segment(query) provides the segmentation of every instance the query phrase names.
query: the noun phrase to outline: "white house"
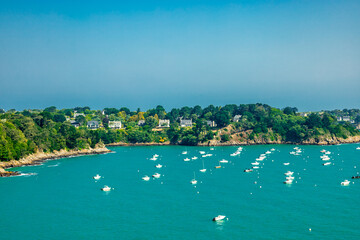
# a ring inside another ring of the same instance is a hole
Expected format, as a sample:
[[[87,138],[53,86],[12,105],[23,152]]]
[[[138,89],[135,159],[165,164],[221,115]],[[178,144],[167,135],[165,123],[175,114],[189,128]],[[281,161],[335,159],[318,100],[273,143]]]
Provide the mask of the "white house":
[[[121,121],[109,121],[109,126],[108,124],[109,128],[114,129],[121,129],[122,125]]]
[[[158,127],[166,127],[166,128],[170,127],[170,120],[166,119],[159,119],[159,123]]]
[[[348,122],[352,121],[350,120],[350,116],[343,116],[343,121]]]
[[[337,116],[337,121],[342,121],[342,117],[340,115],[338,118]]]
[[[145,125],[145,120],[139,120],[138,122],[138,126],[142,126]]]
[[[233,122],[239,122],[239,121],[242,116],[243,115],[235,115],[233,118]]]
[[[80,127],[80,123],[76,121],[70,121],[71,125],[77,128],[78,127]]]
[[[180,127],[192,127],[192,120],[191,119],[187,120],[185,119],[181,119],[180,122]]]
[[[84,116],[85,118],[85,114],[83,113],[77,113],[77,111],[75,111],[74,114],[74,118],[76,118],[78,116]]]
[[[218,125],[214,122],[216,121],[206,121],[206,124],[211,127],[215,127]]]
[[[87,123],[87,127],[90,129],[95,130],[93,129],[98,129],[100,126],[98,121],[88,121]]]

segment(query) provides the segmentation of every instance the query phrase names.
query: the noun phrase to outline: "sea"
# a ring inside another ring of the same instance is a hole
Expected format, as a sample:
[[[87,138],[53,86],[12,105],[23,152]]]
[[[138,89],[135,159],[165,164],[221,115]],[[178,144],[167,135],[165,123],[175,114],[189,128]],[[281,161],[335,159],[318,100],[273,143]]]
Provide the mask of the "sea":
[[[41,165],[16,168],[11,170],[21,171],[22,175],[0,179],[0,239],[201,239],[360,239],[360,179],[351,179],[360,173],[360,144],[344,144],[331,146],[269,145],[241,146],[211,147],[155,146],[111,147],[112,153],[101,155],[83,156],[46,161]],[[250,169],[262,153],[266,156],[252,172],[244,172],[245,169]],[[293,184],[284,184],[287,171],[293,172]],[[330,160],[324,161],[320,158],[326,150]],[[227,216],[221,221],[212,221],[218,215]],[[347,187],[340,184],[345,180],[351,181]],[[106,185],[112,189],[106,192],[101,190]],[[97,173],[102,177],[98,180],[92,179]],[[141,179],[146,175],[150,177],[149,182]],[[161,178],[153,178],[154,173],[159,173]],[[150,160],[155,154],[159,155],[156,160]],[[228,163],[218,163],[225,158]],[[192,179],[197,180],[197,184],[191,184]],[[231,157],[237,150],[241,153]],[[158,163],[163,168],[155,168]],[[199,172],[204,167],[207,172]],[[332,163],[324,166],[325,161]],[[187,157],[191,161],[184,161]]]

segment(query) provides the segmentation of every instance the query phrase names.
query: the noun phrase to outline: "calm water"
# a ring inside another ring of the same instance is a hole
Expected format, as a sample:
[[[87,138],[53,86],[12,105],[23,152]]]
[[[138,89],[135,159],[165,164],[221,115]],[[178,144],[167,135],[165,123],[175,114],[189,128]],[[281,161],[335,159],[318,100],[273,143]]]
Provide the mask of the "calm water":
[[[294,146],[288,145],[245,146],[240,155],[231,158],[230,154],[236,151],[237,147],[215,147],[213,151],[206,147],[189,147],[173,146],[151,147],[111,147],[114,153],[103,155],[86,156],[49,161],[40,166],[23,167],[16,169],[26,173],[36,173],[36,175],[5,178],[0,178],[0,239],[253,239],[360,239],[360,179],[351,179],[360,169],[360,150],[355,150],[360,144],[350,144],[326,147],[318,146],[300,146],[302,152],[300,156],[289,155]],[[273,148],[277,149],[262,161],[258,170],[250,173],[243,172],[244,168],[249,168],[258,156]],[[320,149],[331,151],[330,157],[333,164],[329,166],[322,166]],[[282,184],[285,179],[284,173],[289,170],[294,171],[295,180],[292,185]],[[158,179],[151,179],[147,182],[141,180],[142,175],[151,175],[156,172],[163,175]],[[211,219],[219,214],[226,215],[229,219],[221,223],[212,222]],[[229,160],[220,170],[214,168],[222,158]],[[106,184],[115,189],[110,192],[104,192],[99,189]],[[346,179],[352,180],[350,186],[344,187],[339,184]],[[190,182],[195,172],[198,183],[195,188]],[[149,161],[153,154],[160,154],[158,161]],[[204,159],[198,151],[214,154]],[[200,157],[196,160],[184,163],[183,158]],[[104,177],[98,181],[91,178],[98,173]],[[202,167],[203,159],[207,173],[198,172]],[[158,163],[165,165],[161,170],[153,167]],[[283,162],[290,162],[290,166],[284,166]],[[189,151],[187,155],[180,154],[185,150]]]

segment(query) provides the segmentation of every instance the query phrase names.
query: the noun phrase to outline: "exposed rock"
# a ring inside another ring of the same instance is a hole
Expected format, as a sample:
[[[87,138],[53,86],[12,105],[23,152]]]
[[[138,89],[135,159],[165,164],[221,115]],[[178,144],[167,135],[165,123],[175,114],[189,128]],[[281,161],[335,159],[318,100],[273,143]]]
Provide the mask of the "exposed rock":
[[[51,153],[38,152],[30,155],[19,160],[13,160],[4,162],[0,162],[0,176],[2,177],[6,176],[19,175],[19,173],[10,171],[8,171],[4,170],[8,168],[19,167],[29,165],[37,165],[46,160],[57,159],[67,157],[85,155],[101,154],[111,152],[110,150],[105,147],[98,147],[94,148],[78,150],[68,150],[70,151],[65,150],[55,151]]]

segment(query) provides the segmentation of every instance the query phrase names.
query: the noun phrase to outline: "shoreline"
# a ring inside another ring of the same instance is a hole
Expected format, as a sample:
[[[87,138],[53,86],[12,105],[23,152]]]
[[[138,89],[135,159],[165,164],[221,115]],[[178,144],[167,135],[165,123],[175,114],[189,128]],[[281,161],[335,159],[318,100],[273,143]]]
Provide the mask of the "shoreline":
[[[0,177],[16,176],[21,174],[17,171],[7,171],[7,169],[17,167],[25,166],[38,165],[45,161],[77,156],[91,155],[100,154],[104,154],[112,151],[104,147],[98,147],[96,148],[85,149],[79,150],[68,150],[70,151],[65,150],[55,151],[51,153],[38,152],[25,157],[19,160],[12,160],[4,162],[0,162]]]
[[[332,145],[345,144],[360,143],[360,136],[351,136],[346,139],[338,138],[324,139],[318,140],[312,139],[301,142],[287,142],[278,140],[278,141],[251,140],[245,141],[236,141],[232,140],[225,142],[221,142],[216,140],[212,140],[204,143],[199,143],[193,146],[240,146],[263,145],[309,145],[328,146]],[[128,143],[120,142],[116,143],[105,144],[109,147],[122,146],[188,146],[190,145],[173,144],[169,142],[159,143],[154,142],[142,143]]]

